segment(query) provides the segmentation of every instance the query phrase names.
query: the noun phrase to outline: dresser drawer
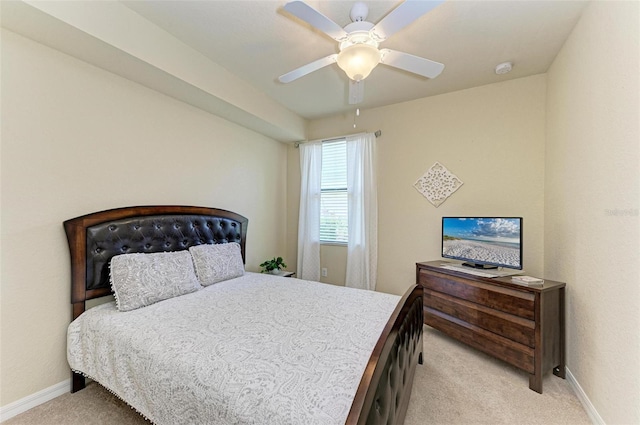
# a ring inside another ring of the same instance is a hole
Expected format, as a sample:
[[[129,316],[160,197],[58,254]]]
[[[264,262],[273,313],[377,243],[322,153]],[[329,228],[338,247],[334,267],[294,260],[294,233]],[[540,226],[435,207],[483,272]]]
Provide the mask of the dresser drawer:
[[[535,295],[532,293],[484,283],[478,280],[465,279],[421,269],[418,276],[419,283],[426,289],[439,292],[493,309],[524,318],[530,320],[534,320],[535,302]]]
[[[457,318],[463,321],[491,332],[530,347],[535,347],[535,322],[521,317],[493,309],[442,293],[433,291],[429,289],[425,289],[423,298],[425,307],[437,310],[446,314]]]
[[[434,328],[439,330],[452,337],[484,352],[502,360],[529,373],[535,373],[534,356],[534,349],[503,337],[440,312],[427,307],[425,307],[424,316],[426,324]]]

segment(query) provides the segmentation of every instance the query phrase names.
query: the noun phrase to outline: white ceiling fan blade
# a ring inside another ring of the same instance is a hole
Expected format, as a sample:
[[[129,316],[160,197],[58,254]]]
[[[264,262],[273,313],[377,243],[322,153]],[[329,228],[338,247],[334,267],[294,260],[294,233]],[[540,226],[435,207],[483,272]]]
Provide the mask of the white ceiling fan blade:
[[[349,104],[358,104],[362,102],[364,98],[364,80],[356,81],[349,79]]]
[[[397,68],[429,78],[436,78],[444,69],[444,64],[410,54],[389,49],[381,49],[382,56],[380,62],[380,63]]]
[[[336,62],[337,54],[333,54],[302,66],[296,69],[278,77],[278,80],[283,83],[288,83],[319,69],[332,64]]]
[[[286,4],[282,7],[288,12],[318,29],[322,31],[337,41],[341,41],[346,38],[347,34],[342,27],[321,13],[302,1],[292,1]]]
[[[406,0],[388,14],[369,31],[379,41],[385,40],[389,37],[439,5],[445,0],[436,0],[432,1],[422,0]]]

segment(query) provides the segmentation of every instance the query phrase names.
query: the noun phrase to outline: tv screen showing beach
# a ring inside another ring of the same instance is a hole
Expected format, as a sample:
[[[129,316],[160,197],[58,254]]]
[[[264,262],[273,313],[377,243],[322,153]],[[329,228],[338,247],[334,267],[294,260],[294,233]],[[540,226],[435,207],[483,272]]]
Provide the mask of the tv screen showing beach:
[[[442,257],[466,261],[473,264],[499,266],[518,269],[522,269],[522,248],[521,244],[522,230],[522,218],[498,218],[444,217],[442,223]]]

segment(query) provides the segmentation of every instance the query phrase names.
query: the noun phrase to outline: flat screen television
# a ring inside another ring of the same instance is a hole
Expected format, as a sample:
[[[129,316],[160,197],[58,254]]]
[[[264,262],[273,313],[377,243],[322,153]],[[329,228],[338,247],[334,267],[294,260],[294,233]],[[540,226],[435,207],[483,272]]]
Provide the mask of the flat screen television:
[[[522,270],[522,217],[442,217],[442,257],[464,261],[463,265],[475,268],[489,269],[503,267]]]

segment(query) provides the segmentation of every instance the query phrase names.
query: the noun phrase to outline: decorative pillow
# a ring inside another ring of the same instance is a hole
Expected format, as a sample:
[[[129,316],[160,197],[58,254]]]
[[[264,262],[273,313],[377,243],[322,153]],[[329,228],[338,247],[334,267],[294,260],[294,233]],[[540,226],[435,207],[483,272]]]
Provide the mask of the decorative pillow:
[[[192,260],[188,251],[180,251],[178,252],[165,252],[145,254],[144,253],[124,254],[115,256],[111,259],[110,272],[111,285],[115,295],[118,310],[127,311],[150,305],[162,300],[197,291],[201,288],[194,271]]]
[[[235,243],[215,244],[206,244],[189,247],[189,250],[193,258],[197,277],[201,285],[208,286],[218,282],[242,276],[244,275],[244,266],[241,254],[240,244]]]

